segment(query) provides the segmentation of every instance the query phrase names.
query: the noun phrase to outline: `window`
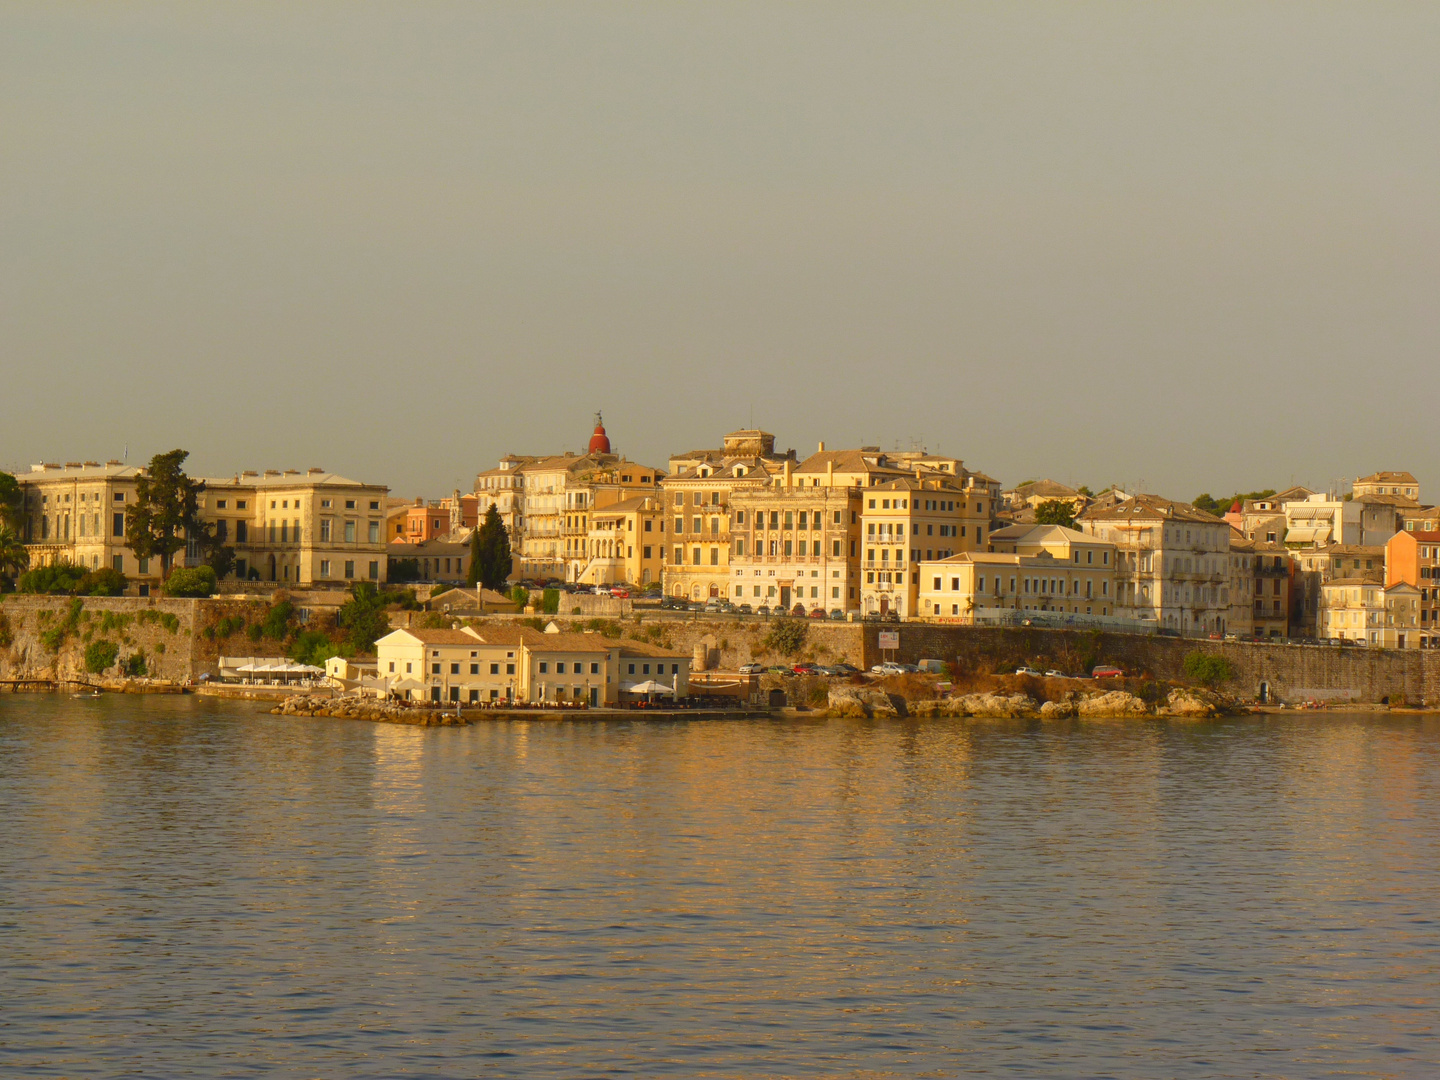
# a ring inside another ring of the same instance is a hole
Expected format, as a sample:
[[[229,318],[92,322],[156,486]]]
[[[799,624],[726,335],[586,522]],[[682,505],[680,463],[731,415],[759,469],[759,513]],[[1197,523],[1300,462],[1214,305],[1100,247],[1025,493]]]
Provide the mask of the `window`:
[[[346,560],[344,564],[344,577],[347,579],[353,579],[355,575],[354,568],[355,565],[353,561]]]
[[[555,670],[557,674],[565,674],[565,662],[557,662]]]
[[[693,549],[692,556],[692,564],[697,566],[701,565],[701,548],[697,547]]]
[[[373,581],[378,581],[379,577],[379,564],[378,560],[373,560],[369,562],[368,571],[368,578]]]
[[[125,515],[121,512],[113,514],[112,523],[112,536],[117,537],[123,537],[125,532]]]
[[[346,500],[345,505],[345,509],[352,510],[356,508],[356,504],[355,500],[351,499],[352,500]]]
[[[369,504],[369,509],[374,510],[380,510],[380,505],[378,501],[372,500]]]
[[[117,554],[112,557],[112,568],[118,572],[123,572],[124,567],[123,562],[123,555]]]
[[[380,523],[375,520],[371,520],[368,524],[368,541],[372,544],[378,543],[380,538]],[[296,528],[297,540],[299,536],[299,527],[297,522]]]
[[[330,576],[330,560],[320,560],[320,577],[327,578]]]
[[[347,520],[344,524],[344,540],[348,543],[354,543],[356,539],[356,522],[352,520]]]
[[[439,675],[441,672],[441,665],[438,663],[432,663],[432,674]]]
[[[548,673],[548,662],[542,661],[538,663],[538,670],[540,674],[544,674]]]
[[[450,664],[450,674],[457,675],[460,673],[460,665],[457,661]]]

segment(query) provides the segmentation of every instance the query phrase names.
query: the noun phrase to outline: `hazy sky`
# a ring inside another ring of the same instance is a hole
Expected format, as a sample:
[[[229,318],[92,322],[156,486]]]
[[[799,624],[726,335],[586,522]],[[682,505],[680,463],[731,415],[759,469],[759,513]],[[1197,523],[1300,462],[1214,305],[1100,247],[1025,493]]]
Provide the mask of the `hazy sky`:
[[[753,422],[797,448],[920,441],[1001,478],[1134,483],[1175,498],[1410,467],[1440,499],[1440,4],[694,4],[60,4],[0,6],[0,467],[190,448],[195,473],[319,465],[408,494],[443,495],[506,453],[584,449],[593,410],[602,409],[617,449],[652,465]]]

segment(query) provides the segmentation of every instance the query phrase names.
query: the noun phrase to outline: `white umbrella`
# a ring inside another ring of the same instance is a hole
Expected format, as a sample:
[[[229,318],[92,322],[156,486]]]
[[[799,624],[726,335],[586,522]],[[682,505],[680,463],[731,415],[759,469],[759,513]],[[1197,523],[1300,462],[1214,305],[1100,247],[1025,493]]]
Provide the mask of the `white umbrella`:
[[[652,680],[639,683],[627,688],[631,693],[642,694],[663,694],[674,695],[675,691],[670,687],[662,683]]]

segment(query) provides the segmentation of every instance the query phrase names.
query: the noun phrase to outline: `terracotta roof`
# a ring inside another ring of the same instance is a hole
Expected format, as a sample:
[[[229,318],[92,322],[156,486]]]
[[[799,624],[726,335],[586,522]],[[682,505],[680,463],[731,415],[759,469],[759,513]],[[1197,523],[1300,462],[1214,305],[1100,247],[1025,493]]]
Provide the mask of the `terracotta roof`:
[[[883,452],[852,449],[848,450],[823,451],[810,455],[792,472],[805,474],[826,473],[832,461],[836,472],[860,472],[872,474],[914,475],[909,471],[889,464]]]
[[[1082,520],[1136,520],[1177,521],[1211,525],[1225,524],[1222,518],[1197,509],[1193,505],[1148,494],[1140,494],[1108,508],[1093,506],[1080,515]]]
[[[420,628],[402,628],[392,632],[408,634],[426,645],[474,645],[478,642],[474,636],[463,630]]]
[[[1379,471],[1356,481],[1357,484],[1416,484],[1417,480],[1411,473],[1404,471]]]
[[[1354,497],[1354,501],[1366,504],[1376,504],[1397,506],[1409,509],[1419,509],[1419,504],[1410,496],[1390,494],[1386,494],[1362,494]]]
[[[689,659],[689,654],[682,652],[670,650],[646,643],[627,640],[620,647],[620,655],[627,656],[662,657],[666,658]]]
[[[1056,498],[1073,498],[1079,494],[1076,490],[1049,479],[1042,479],[1019,485],[1012,491],[1025,497]]]
[[[925,474],[918,480],[912,473],[874,486],[869,490],[884,491],[890,490],[919,491],[946,491],[958,494],[964,493],[956,477],[950,474],[934,472]]]

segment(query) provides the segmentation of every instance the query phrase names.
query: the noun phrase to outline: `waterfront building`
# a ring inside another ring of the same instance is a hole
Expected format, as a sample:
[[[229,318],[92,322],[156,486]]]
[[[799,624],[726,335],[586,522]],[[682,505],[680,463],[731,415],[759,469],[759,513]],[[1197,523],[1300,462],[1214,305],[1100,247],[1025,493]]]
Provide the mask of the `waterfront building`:
[[[378,677],[391,680],[391,691],[416,699],[469,704],[515,702],[587,703],[592,706],[620,704],[635,685],[652,680],[672,687],[680,697],[688,693],[689,657],[640,642],[610,640],[598,634],[546,631],[508,623],[458,629],[397,629],[376,641]]]
[[[988,491],[961,488],[961,480],[946,470],[926,474],[918,465],[913,476],[893,479],[865,489],[861,514],[862,574],[860,609],[865,614],[896,614],[903,618],[919,614],[919,566],[922,560],[943,559],[962,551],[977,550],[991,518],[982,508],[988,504]]]
[[[1361,545],[1361,505],[1353,500],[1347,500],[1316,492],[1302,500],[1283,503],[1287,528],[1282,543],[1293,549],[1309,549],[1336,545]]]
[[[919,565],[918,618],[965,624],[983,623],[1002,611],[1028,611],[1105,618],[1115,615],[1113,592],[1114,566],[1057,557],[1048,550],[1036,549],[1035,555],[1010,552],[964,552],[944,559],[922,560]],[[1106,554],[1077,545],[1072,554]]]
[[[471,552],[470,543],[456,543],[445,540],[430,540],[425,542],[391,543],[388,547],[388,564],[394,571],[393,576],[402,581],[396,564],[402,560],[413,560],[415,580],[426,582],[467,584]]]
[[[736,549],[732,503],[736,494],[765,488],[786,469],[794,469],[796,452],[776,453],[774,435],[757,429],[745,429],[724,435],[720,449],[693,450],[670,457],[670,472],[662,482],[664,516],[657,526],[663,535],[660,548],[665,594],[696,601],[732,597],[732,550],[745,550],[743,542]]]
[[[386,487],[360,483],[315,467],[304,473],[294,470],[247,471],[230,478],[199,478],[198,518],[213,529],[216,540],[235,550],[234,579],[289,583],[295,586],[386,580],[386,547],[383,534]],[[136,482],[144,468],[111,461],[103,465],[94,462],[38,465],[17,477],[25,496],[26,515],[21,527],[34,566],[65,560],[92,568],[109,566],[128,576],[133,592],[146,596],[161,582],[159,559],[139,559],[124,542],[128,513],[136,504]],[[194,539],[176,557],[176,565],[197,565],[201,559],[201,545]]]
[[[1386,544],[1384,564],[1386,585],[1407,584],[1418,588],[1418,648],[1440,648],[1440,531],[1400,531]]]
[[[1083,532],[1116,545],[1116,614],[1125,619],[1157,621],[1159,628],[1194,637],[1226,632],[1230,603],[1229,523],[1189,504],[1142,493],[1108,508],[1098,503],[1085,510],[1077,524]]]
[[[1291,583],[1291,634],[1304,637],[1316,636],[1327,637],[1321,623],[1322,585],[1339,578],[1359,578],[1367,581],[1384,582],[1385,548],[1337,544],[1324,547],[1292,550],[1292,558],[1295,568]]]
[[[863,487],[853,484],[801,485],[787,461],[782,472],[767,485],[734,489],[730,496],[733,534],[728,588],[722,594],[734,601],[789,610],[855,611],[859,606],[860,559],[859,542]],[[683,559],[687,549],[676,545],[677,556]],[[688,548],[692,560],[699,548]]]
[[[1418,481],[1411,473],[1404,471],[1381,471],[1356,480],[1352,486],[1352,496],[1357,499],[1374,495],[1400,496],[1414,502],[1419,502],[1420,492]]]
[[[346,585],[355,581],[385,582],[388,578],[388,555],[384,530],[387,487],[361,483],[316,467],[302,473],[297,470],[246,471],[227,479],[206,478],[199,499],[201,520],[212,526],[217,540],[235,549],[234,578],[299,586]],[[196,565],[202,553],[194,542],[186,550],[186,565]]]
[[[160,582],[160,560],[142,560],[136,557],[125,542],[127,514],[135,505],[135,482],[144,470],[112,459],[103,465],[97,462],[41,463],[15,477],[24,495],[20,535],[28,551],[31,568],[65,561],[92,569],[110,567],[126,575],[139,595],[148,595]]]
[[[629,584],[642,588],[662,581],[663,557],[665,548],[663,495],[657,493],[629,498],[592,512],[586,544],[586,560],[576,577],[577,582],[593,585]]]
[[[1321,586],[1321,633],[1324,638],[1356,641],[1372,648],[1421,648],[1419,588],[1402,581],[1389,586],[1371,579],[1355,577],[1335,577]]]
[[[567,453],[531,460],[518,468],[522,484],[524,525],[522,545],[516,555],[520,576],[577,581],[587,561],[591,513],[627,499],[658,492],[665,471],[636,463],[611,452],[608,436],[598,417],[586,454]]]

